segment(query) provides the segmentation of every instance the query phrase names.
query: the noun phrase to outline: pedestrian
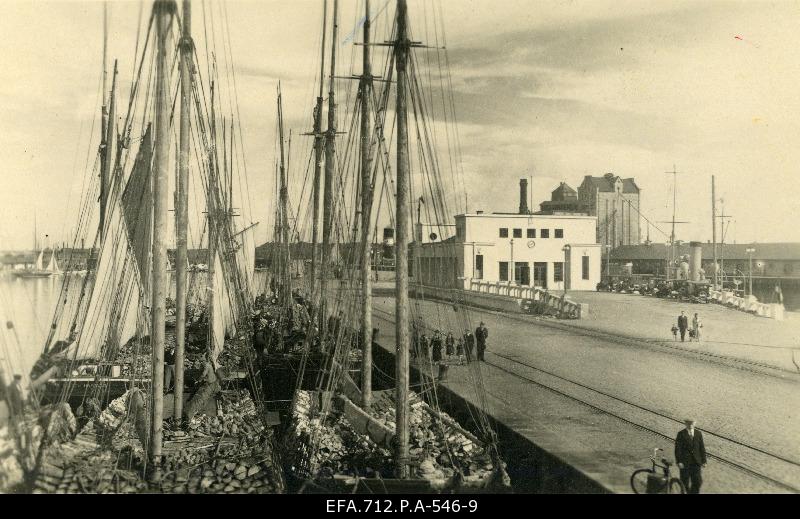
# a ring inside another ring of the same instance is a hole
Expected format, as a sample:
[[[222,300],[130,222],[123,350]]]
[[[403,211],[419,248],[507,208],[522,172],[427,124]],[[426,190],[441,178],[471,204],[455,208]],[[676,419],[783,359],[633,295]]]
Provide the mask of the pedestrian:
[[[164,353],[164,392],[167,393],[170,391],[175,371],[175,346],[169,346]]]
[[[470,330],[466,330],[464,336],[464,341],[466,349],[466,360],[467,364],[471,363],[474,357],[475,338]]]
[[[680,478],[686,489],[689,494],[699,494],[702,483],[702,468],[706,466],[707,461],[702,432],[695,429],[696,420],[692,418],[686,418],[684,421],[686,427],[679,432],[675,441],[675,459],[680,471]]]
[[[465,357],[464,338],[460,337],[457,342],[456,351],[459,361],[459,365],[463,365],[465,362]]]
[[[683,310],[681,313],[678,319],[677,325],[680,332],[681,342],[684,342],[686,332],[688,328],[688,318]]]
[[[475,335],[477,346],[477,357],[479,361],[484,361],[484,353],[486,349],[486,340],[489,334],[484,322],[481,321],[479,326],[476,330]]]
[[[694,332],[694,339],[699,342],[701,337],[701,333],[700,329],[702,328],[702,323],[697,313],[695,313],[693,319],[692,323],[692,327]]]
[[[671,331],[673,335],[674,341],[677,341],[678,327],[674,324],[673,323],[671,330]]]
[[[429,341],[426,334],[422,333],[419,344],[419,356],[423,359],[429,359]]]
[[[455,340],[452,334],[452,332],[448,332],[447,336],[445,340],[446,350],[446,355],[451,358],[455,353]]]
[[[432,361],[438,364],[442,359],[442,352],[443,346],[442,342],[441,333],[439,330],[436,330],[433,337],[431,341]]]

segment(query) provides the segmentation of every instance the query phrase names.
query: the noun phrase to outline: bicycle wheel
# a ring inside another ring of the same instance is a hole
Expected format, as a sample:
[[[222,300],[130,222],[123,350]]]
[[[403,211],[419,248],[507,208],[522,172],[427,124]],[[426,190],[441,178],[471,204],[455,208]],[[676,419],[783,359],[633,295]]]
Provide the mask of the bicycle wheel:
[[[635,494],[646,494],[648,486],[648,477],[656,473],[652,469],[644,468],[643,469],[639,469],[633,472],[630,479],[631,488]]]
[[[686,490],[681,480],[677,478],[670,478],[669,485],[668,489],[670,494],[686,494]]]

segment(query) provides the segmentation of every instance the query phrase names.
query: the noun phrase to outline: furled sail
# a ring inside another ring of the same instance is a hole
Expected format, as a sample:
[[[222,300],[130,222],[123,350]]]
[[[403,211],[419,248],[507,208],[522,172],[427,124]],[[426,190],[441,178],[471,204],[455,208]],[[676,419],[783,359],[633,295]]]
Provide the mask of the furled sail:
[[[135,336],[145,336],[148,332],[148,311],[144,303],[148,299],[151,261],[149,251],[152,215],[151,169],[152,143],[149,127],[141,143],[133,169],[124,191],[120,197],[116,181],[112,187],[107,205],[108,209],[103,241],[100,251],[98,265],[87,311],[75,345],[75,358],[113,358],[118,348]]]

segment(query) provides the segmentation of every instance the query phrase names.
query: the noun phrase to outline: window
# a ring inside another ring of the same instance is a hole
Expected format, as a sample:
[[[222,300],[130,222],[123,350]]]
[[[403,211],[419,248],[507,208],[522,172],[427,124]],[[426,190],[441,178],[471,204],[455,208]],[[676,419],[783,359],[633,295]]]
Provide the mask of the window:
[[[583,256],[582,259],[582,279],[584,280],[588,280],[590,279],[589,272],[589,256]]]
[[[499,237],[502,238],[507,238],[508,236],[508,228],[500,228],[499,231]]]
[[[482,254],[475,255],[475,273],[474,277],[477,279],[483,279],[483,259],[484,259]]]
[[[564,282],[564,262],[554,262],[554,282]]]
[[[528,228],[527,231],[527,238],[536,238],[536,229],[534,228]]]
[[[499,262],[499,277],[500,281],[508,281],[509,272],[508,271],[508,266],[509,268],[508,262]]]
[[[522,229],[513,229],[513,237],[516,238],[521,238],[522,236]]]
[[[544,238],[549,238],[549,229],[541,229],[540,232],[540,238],[546,239]]]
[[[555,229],[555,238],[563,238],[563,229]]]

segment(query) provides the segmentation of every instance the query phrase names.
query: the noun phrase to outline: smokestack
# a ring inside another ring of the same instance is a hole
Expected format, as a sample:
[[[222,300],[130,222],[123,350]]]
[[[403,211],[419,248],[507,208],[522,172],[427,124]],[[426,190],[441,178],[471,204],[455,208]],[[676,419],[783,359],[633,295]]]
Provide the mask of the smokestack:
[[[700,274],[702,258],[702,250],[701,243],[696,241],[690,242],[691,251],[689,267],[690,267],[690,281],[700,281]]]
[[[527,187],[528,181],[524,178],[520,180],[520,195],[519,214],[529,214],[527,199]]]

